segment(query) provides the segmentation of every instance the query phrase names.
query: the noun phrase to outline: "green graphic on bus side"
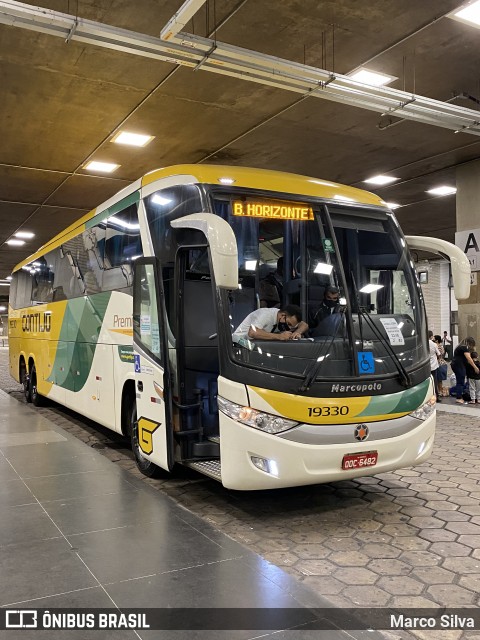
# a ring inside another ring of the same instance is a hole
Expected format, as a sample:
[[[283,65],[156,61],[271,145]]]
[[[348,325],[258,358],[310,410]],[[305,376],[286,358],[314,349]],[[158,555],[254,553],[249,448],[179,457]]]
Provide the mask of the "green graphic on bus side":
[[[410,412],[419,408],[426,400],[430,380],[426,379],[421,383],[410,389],[389,395],[376,396],[372,396],[367,406],[358,416],[358,418],[376,415],[382,415]]]
[[[134,362],[134,358],[133,347],[131,346],[119,345],[118,348],[118,353],[121,361],[133,364]]]
[[[76,392],[83,388],[90,372],[100,331],[108,304],[111,296],[111,292],[104,292],[95,295],[72,299],[68,301],[63,319],[59,337],[58,345],[52,372],[47,380],[67,389]]]

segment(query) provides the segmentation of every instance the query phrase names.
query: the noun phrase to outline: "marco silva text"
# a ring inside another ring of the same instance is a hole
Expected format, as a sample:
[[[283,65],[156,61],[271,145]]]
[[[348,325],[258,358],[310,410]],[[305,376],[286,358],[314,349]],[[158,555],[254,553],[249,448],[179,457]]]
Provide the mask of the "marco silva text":
[[[409,616],[401,614],[390,614],[390,625],[392,629],[396,628],[401,629],[456,629],[475,628],[475,619],[472,617],[462,616],[455,614],[443,614],[439,617],[429,616]]]

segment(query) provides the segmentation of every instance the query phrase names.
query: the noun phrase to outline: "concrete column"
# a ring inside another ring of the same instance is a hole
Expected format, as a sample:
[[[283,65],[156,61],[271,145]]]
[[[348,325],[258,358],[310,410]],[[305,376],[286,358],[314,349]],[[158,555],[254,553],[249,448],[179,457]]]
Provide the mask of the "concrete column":
[[[480,228],[480,161],[475,161],[458,167],[456,171],[456,184],[457,188],[456,201],[456,231],[462,231]],[[480,276],[479,272],[474,272],[474,284],[472,284],[469,298],[458,302],[459,330],[459,341],[468,336],[473,336],[477,344],[477,351],[480,350],[480,287],[476,281]]]

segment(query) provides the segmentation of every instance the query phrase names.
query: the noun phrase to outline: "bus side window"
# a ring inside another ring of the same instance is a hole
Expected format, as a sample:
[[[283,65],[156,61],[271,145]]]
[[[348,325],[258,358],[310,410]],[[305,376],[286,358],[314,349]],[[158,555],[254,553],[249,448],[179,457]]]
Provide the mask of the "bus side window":
[[[34,284],[32,294],[32,302],[35,304],[39,304],[52,301],[53,291],[53,273],[50,269],[46,258],[41,257],[35,261],[35,270],[33,278]]]
[[[13,309],[17,309],[17,288],[19,277],[19,273],[18,271],[12,274],[11,284],[9,292],[9,304]]]
[[[122,289],[133,285],[133,265],[135,260],[143,254],[140,235],[140,227],[138,221],[137,205],[134,204],[108,218],[105,239],[103,286],[103,290]]]
[[[21,269],[14,274],[14,279],[16,283],[13,290],[14,296],[11,295],[11,301],[12,307],[17,309],[29,306],[31,303],[31,298],[33,282],[32,274],[24,269]]]
[[[86,288],[84,280],[85,266],[87,258],[81,237],[75,236],[62,244],[59,251],[55,249],[55,256],[57,261],[57,265],[54,282],[54,288],[62,287],[65,297],[69,299],[81,296],[86,292]],[[59,299],[58,294],[54,296],[57,301]]]
[[[105,238],[105,223],[102,222],[94,227],[90,228],[83,232],[82,237],[84,246],[87,256],[85,267],[84,280],[86,288],[86,293],[91,294],[101,292],[103,288],[104,256]]]

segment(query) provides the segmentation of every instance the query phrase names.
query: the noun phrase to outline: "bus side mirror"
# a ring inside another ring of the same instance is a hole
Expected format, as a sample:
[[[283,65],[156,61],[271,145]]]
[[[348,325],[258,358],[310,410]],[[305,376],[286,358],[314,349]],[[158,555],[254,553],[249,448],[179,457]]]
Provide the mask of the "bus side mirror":
[[[422,250],[437,254],[448,258],[451,264],[454,293],[457,300],[462,300],[468,298],[470,294],[471,270],[470,264],[466,255],[460,248],[453,244],[443,240],[436,238],[420,236],[405,236],[409,248],[415,250]]]
[[[231,290],[238,289],[238,256],[237,243],[231,226],[219,216],[206,212],[199,212],[174,220],[170,223],[173,228],[191,228],[201,231],[206,237],[209,245],[215,282],[217,287]]]

